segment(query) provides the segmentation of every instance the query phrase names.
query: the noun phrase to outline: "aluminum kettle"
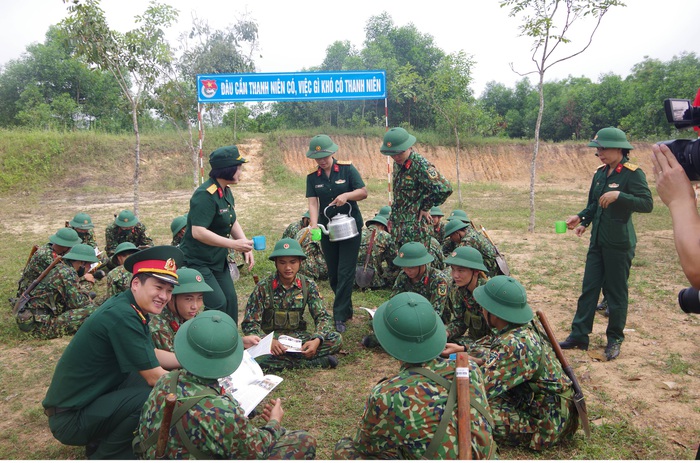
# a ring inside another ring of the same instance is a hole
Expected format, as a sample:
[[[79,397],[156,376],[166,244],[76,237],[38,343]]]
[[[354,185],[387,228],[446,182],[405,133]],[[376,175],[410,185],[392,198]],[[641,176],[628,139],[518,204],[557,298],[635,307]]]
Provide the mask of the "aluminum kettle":
[[[349,214],[336,214],[333,218],[329,218],[325,211],[332,206],[328,205],[324,210],[324,214],[329,220],[328,227],[327,229],[321,224],[317,224],[324,234],[329,236],[329,241],[333,242],[347,240],[359,235],[355,219],[351,215],[352,207],[350,203],[346,203],[350,208]]]

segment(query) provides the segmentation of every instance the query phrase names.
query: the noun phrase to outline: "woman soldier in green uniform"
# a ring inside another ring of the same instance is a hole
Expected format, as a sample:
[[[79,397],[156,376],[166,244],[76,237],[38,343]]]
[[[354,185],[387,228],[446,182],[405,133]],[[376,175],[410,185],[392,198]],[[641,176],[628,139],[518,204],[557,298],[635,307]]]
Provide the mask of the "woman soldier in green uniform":
[[[310,226],[313,230],[319,223],[327,225],[329,221],[323,211],[329,206],[337,206],[329,209],[329,215],[335,215],[336,211],[342,213],[347,208],[341,207],[349,204],[352,209],[351,214],[356,223],[358,232],[362,229],[363,221],[357,202],[368,197],[365,185],[358,171],[352,166],[351,161],[336,161],[332,155],[339,149],[328,135],[317,135],[311,139],[306,157],[316,160],[318,167],[307,176],[306,195],[309,204]],[[361,244],[361,233],[354,237],[340,241],[331,242],[327,236],[322,236],[321,245],[328,268],[330,285],[335,295],[333,309],[336,331],[342,333],[346,330],[345,321],[352,317],[352,303],[351,298],[358,252]]]

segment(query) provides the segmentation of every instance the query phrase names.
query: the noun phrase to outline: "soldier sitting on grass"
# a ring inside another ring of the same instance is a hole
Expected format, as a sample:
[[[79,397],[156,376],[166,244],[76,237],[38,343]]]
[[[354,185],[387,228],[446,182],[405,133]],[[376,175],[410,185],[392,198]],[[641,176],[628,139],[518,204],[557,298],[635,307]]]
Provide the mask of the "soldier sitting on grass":
[[[139,250],[133,243],[125,242],[118,245],[111,259],[111,263],[114,267],[107,275],[107,298],[114,296],[128,289],[129,289],[132,274],[124,268],[124,261],[131,255]]]
[[[18,326],[22,331],[29,332],[40,338],[49,339],[74,334],[89,315],[93,313],[96,308],[87,293],[82,291],[78,280],[92,264],[98,260],[92,247],[83,243],[73,246],[63,258],[39,283],[31,292],[29,302],[15,315]]]
[[[371,281],[367,287],[374,289],[385,288],[387,289],[392,287],[400,270],[393,262],[397,255],[397,249],[393,238],[387,230],[387,218],[381,215],[376,215],[375,217],[365,222],[366,228],[363,228],[362,233],[360,249],[358,253],[358,257],[357,266],[364,266],[369,246],[371,236],[374,232],[374,238],[368,264],[368,268],[373,269],[374,273]]]
[[[335,368],[338,363],[336,356],[342,346],[342,336],[337,332],[332,330],[332,317],[327,311],[322,297],[315,282],[298,273],[302,259],[307,258],[296,240],[286,238],[277,242],[269,258],[275,262],[276,272],[260,281],[251,294],[246,307],[242,330],[245,335],[256,335],[262,338],[271,331],[275,333],[270,355],[261,356],[256,359],[265,372],[278,372],[285,369],[307,367]],[[302,340],[301,352],[290,353],[277,339],[281,334]],[[303,317],[306,306],[315,324],[315,332],[307,332],[307,324]]]
[[[484,235],[475,229],[472,223],[469,219],[458,219],[454,218],[449,221],[445,227],[445,239],[443,243],[443,254],[448,257],[458,246],[470,246],[478,250],[483,257],[484,263],[488,270],[487,275],[492,277],[500,273],[498,265],[496,261],[497,253],[495,248]]]
[[[309,226],[310,220],[310,215],[308,210],[301,216],[301,220],[293,222],[288,225],[282,235],[282,238],[295,238],[298,232],[303,229]]]
[[[143,248],[153,246],[153,240],[148,236],[146,228],[130,210],[122,210],[115,218],[114,222],[107,227],[105,233],[106,241],[106,245],[105,249],[109,257],[111,258],[119,244],[127,241],[132,243],[139,248]]]

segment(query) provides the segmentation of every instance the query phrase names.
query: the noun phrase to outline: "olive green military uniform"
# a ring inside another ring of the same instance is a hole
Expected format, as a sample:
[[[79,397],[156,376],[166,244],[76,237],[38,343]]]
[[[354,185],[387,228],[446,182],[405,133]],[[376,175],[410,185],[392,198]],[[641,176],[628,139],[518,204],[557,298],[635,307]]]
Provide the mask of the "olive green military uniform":
[[[634,256],[637,239],[631,216],[633,212],[650,213],[653,208],[653,201],[644,172],[625,157],[608,177],[608,170],[604,164],[595,172],[589,192],[587,207],[577,214],[581,219],[581,225],[587,226],[592,225],[590,244],[586,259],[581,295],[578,301],[577,310],[572,323],[571,340],[587,342],[592,328],[601,287],[608,302],[609,315],[606,333],[608,344],[621,343],[624,339],[623,331],[626,323],[628,304],[628,279],[632,260]],[[598,200],[603,194],[612,191],[620,191],[619,198],[606,208],[600,207]]]
[[[321,245],[328,269],[329,283],[335,295],[333,306],[333,317],[336,322],[343,322],[352,317],[353,310],[352,301],[352,291],[354,283],[357,257],[361,241],[360,233],[355,237],[341,241],[331,242],[326,234],[322,234]],[[348,161],[338,161],[334,159],[329,178],[321,168],[316,169],[307,176],[306,193],[307,198],[315,197],[319,199],[319,210],[318,223],[327,227],[329,220],[324,213],[325,208],[340,194],[363,188],[365,184],[356,168]],[[352,208],[352,217],[356,222],[358,232],[362,230],[363,222],[361,213],[356,201],[347,202]],[[339,214],[347,214],[349,208],[345,205],[341,207],[330,207],[326,212],[329,218]]]
[[[374,275],[368,287],[373,289],[382,288],[391,288],[393,285],[401,269],[392,263],[397,256],[397,249],[394,240],[390,234],[367,221],[371,224],[362,231],[361,245],[357,257],[357,266],[364,266],[371,235],[376,229],[374,241],[370,255],[368,267],[374,269]]]
[[[206,308],[212,310],[220,310],[226,313],[236,321],[238,320],[238,306],[237,295],[229,271],[227,261],[228,249],[208,245],[197,240],[192,235],[192,226],[201,226],[221,236],[230,238],[231,228],[236,221],[235,202],[230,187],[221,188],[215,179],[210,178],[195,190],[190,200],[186,232],[179,246],[185,256],[185,266],[198,270],[202,275],[205,281],[214,291],[204,294],[204,303]]]

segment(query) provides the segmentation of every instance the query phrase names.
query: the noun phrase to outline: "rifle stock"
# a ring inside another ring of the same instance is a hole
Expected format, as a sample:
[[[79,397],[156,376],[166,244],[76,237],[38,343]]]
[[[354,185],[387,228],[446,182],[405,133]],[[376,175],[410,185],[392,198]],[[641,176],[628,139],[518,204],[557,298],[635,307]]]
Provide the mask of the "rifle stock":
[[[12,313],[15,317],[23,308],[29,300],[29,295],[35,288],[56,265],[62,260],[62,256],[57,256],[54,260],[29,286],[22,294],[18,299],[14,307]]]
[[[469,359],[467,353],[461,352],[457,354],[456,365],[457,370],[455,376],[457,382],[458,420],[458,455],[460,460],[472,460],[471,431],[471,406],[469,394],[470,383],[469,370]]]

